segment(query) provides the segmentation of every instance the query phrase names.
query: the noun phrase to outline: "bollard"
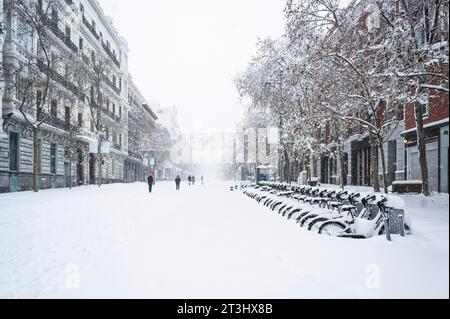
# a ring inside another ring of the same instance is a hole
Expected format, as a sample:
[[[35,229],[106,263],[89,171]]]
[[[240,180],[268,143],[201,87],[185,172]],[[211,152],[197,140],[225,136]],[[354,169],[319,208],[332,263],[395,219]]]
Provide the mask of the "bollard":
[[[384,218],[383,221],[384,221],[384,225],[386,234],[386,239],[389,241],[391,241],[390,227],[389,222],[389,218]]]
[[[234,191],[234,187],[232,185],[230,188],[230,191]]]
[[[400,233],[401,237],[405,237],[405,229],[404,220],[404,216],[405,215],[401,214],[399,216],[399,225]]]

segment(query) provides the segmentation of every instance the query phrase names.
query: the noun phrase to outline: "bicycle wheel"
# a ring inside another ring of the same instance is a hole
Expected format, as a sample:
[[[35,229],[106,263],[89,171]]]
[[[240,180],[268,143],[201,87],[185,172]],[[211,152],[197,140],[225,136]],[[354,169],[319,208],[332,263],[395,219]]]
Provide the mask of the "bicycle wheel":
[[[318,218],[312,221],[308,224],[308,230],[311,231],[316,231],[318,232],[320,228],[321,223],[322,223],[329,220],[326,218]]]
[[[311,219],[318,217],[318,215],[316,214],[312,214],[305,216],[300,222],[300,226],[303,227],[305,227]]]
[[[318,233],[321,234],[336,237],[343,235],[345,233],[346,225],[340,222],[334,221],[330,221],[322,224],[319,229]]]

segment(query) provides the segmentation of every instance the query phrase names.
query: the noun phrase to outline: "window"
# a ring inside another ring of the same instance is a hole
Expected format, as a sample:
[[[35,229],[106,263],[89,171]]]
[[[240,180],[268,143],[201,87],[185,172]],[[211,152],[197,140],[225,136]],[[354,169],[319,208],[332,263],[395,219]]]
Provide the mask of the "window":
[[[115,87],[116,85],[116,77],[117,76],[113,75],[113,83]]]
[[[65,30],[65,34],[67,39],[70,40],[71,38],[71,29],[70,27],[66,25]]]
[[[119,141],[118,142],[119,146],[122,146],[122,134],[119,134]]]
[[[52,100],[51,103],[51,116],[55,118],[57,118],[57,104],[56,100]]]
[[[50,173],[52,174],[56,174],[57,153],[57,145],[52,143],[50,149]]]
[[[10,170],[13,171],[18,171],[19,169],[19,138],[17,133],[11,132],[13,133],[10,133],[9,145],[10,165]]]
[[[113,114],[116,114],[115,102],[114,104],[113,102],[112,106],[112,110]]]
[[[271,151],[270,150],[270,146],[269,141],[267,136],[266,138],[266,156],[270,156]]]
[[[93,19],[92,21],[92,26],[93,30],[96,30],[96,23]]]
[[[83,17],[84,15],[84,8],[83,4],[80,3],[80,11],[82,14]]]
[[[41,139],[38,139],[38,148],[39,152],[38,150],[39,156],[38,171],[41,175],[42,171],[42,159],[43,149],[42,151],[43,144]]]
[[[56,25],[58,24],[58,20],[59,20],[58,16],[58,12],[57,10],[53,8],[52,11],[52,23]]]
[[[66,125],[70,125],[71,119],[71,112],[70,107],[65,107],[65,121]]]
[[[81,127],[83,126],[83,115],[82,113],[78,113],[78,126]]]
[[[17,40],[20,45],[24,48],[28,50],[32,49],[33,37],[33,31],[30,25],[22,20],[22,19],[18,18],[17,21]]]
[[[79,40],[79,49],[82,50],[83,50],[84,41],[83,38],[80,37]]]
[[[38,121],[42,120],[42,93],[41,91],[37,91],[36,94],[36,117]]]
[[[123,107],[119,106],[119,118],[123,117],[122,116],[122,108]]]
[[[64,148],[64,156],[65,160],[70,160],[71,156],[70,148],[66,146]]]

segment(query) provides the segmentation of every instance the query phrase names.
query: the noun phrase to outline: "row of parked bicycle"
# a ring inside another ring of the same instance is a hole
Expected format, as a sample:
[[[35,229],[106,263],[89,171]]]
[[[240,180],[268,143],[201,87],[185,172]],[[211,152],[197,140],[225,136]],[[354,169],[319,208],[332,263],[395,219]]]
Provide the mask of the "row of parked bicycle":
[[[358,238],[366,238],[386,234],[386,228],[390,233],[392,226],[392,216],[396,216],[397,227],[402,235],[411,231],[411,227],[404,210],[404,201],[397,196],[372,193],[363,193],[355,191],[296,185],[284,183],[262,182],[258,185],[244,191],[245,194],[268,207],[273,211],[290,220],[295,220],[300,226],[312,231],[331,236]]]

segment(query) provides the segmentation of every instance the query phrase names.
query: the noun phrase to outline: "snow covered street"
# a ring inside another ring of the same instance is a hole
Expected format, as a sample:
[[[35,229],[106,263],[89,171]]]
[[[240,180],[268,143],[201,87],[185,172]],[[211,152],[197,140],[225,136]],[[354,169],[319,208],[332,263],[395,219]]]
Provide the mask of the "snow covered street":
[[[29,192],[0,195],[0,297],[5,298],[449,298],[449,228],[448,195],[437,195],[428,200],[422,196],[406,196],[407,210],[412,216],[414,234],[405,238],[394,236],[393,242],[388,242],[382,237],[365,240],[340,239],[321,236],[299,228],[295,222],[284,219],[241,193],[228,190],[231,183],[221,182],[189,187],[183,182],[181,192],[176,192],[174,183],[157,183],[152,194],[148,194],[146,184],[142,183],[82,187],[71,190],[65,189],[49,190],[34,194]]]

